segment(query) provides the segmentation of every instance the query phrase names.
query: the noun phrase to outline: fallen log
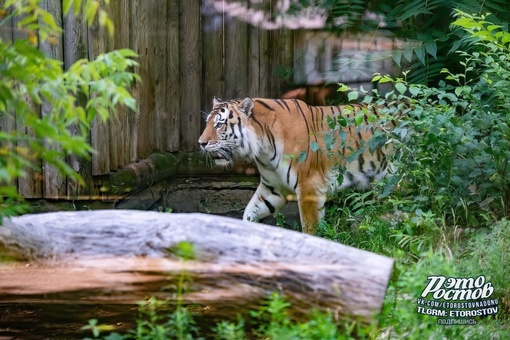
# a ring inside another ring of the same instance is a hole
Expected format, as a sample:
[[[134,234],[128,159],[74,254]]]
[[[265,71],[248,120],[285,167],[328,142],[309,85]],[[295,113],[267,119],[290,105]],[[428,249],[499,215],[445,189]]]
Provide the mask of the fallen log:
[[[26,261],[23,265],[3,263],[0,267],[0,305],[5,306],[16,304],[133,304],[148,297],[175,298],[175,290],[170,289],[180,275],[185,274],[190,283],[184,297],[185,302],[213,306],[227,306],[232,315],[254,309],[272,292],[281,292],[292,305],[291,311],[297,315],[316,309],[330,310],[342,318],[370,321],[381,309],[394,260],[379,255],[294,231],[217,216],[198,214],[180,214],[119,210],[63,212],[21,216],[7,219],[0,229],[0,248],[7,254]],[[196,259],[185,261],[174,254],[175,246],[184,241],[194,244]]]

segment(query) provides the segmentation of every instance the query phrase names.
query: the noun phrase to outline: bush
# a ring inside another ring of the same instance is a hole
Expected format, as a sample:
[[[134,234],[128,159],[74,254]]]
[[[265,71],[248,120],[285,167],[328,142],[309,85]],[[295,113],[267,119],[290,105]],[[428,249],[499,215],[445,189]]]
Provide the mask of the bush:
[[[382,96],[376,90],[372,93],[359,89],[364,96],[363,102],[370,105],[387,105],[382,111],[390,118],[399,112],[406,113],[391,136],[396,144],[397,154],[394,164],[395,172],[386,182],[386,186],[379,187],[379,195],[386,197],[392,193],[391,199],[398,210],[419,217],[425,215],[442,220],[447,216],[446,224],[453,226],[487,226],[508,214],[509,210],[510,190],[510,90],[510,34],[500,26],[492,24],[481,17],[470,16],[459,12],[459,18],[452,24],[461,27],[467,31],[478,51],[471,54],[461,53],[465,60],[462,64],[466,71],[461,74],[453,74],[443,69],[448,81],[441,81],[437,88],[410,84],[403,78],[392,79],[388,76],[376,75],[372,81],[380,83],[393,82],[394,90]],[[364,148],[370,148],[383,142],[388,136],[380,132],[370,140],[365,142]],[[353,121],[359,130],[364,128],[363,121]],[[341,127],[336,127],[341,141]],[[355,99],[359,96],[355,93],[349,97]],[[344,92],[348,87],[342,86]]]
[[[323,236],[348,244],[394,257],[397,261],[394,276],[390,284],[384,310],[380,317],[380,327],[375,333],[382,337],[422,339],[449,338],[482,338],[505,339],[509,337],[509,310],[508,257],[510,224],[506,219],[510,194],[510,145],[509,124],[510,34],[501,27],[478,17],[459,13],[459,18],[453,24],[465,29],[477,51],[471,54],[463,53],[465,73],[453,74],[446,70],[447,80],[436,87],[409,84],[405,78],[393,79],[387,76],[376,75],[373,80],[381,83],[392,82],[394,90],[384,95],[363,91],[350,95],[350,99],[357,99],[360,93],[364,95],[363,101],[370,105],[389,105],[384,111],[391,118],[398,112],[406,113],[390,137],[396,144],[397,154],[393,175],[377,185],[371,193],[345,193],[328,208],[328,221],[319,228]],[[498,313],[494,316],[478,320],[477,326],[438,326],[436,317],[417,314],[416,299],[423,290],[429,275],[441,275],[453,277],[477,277],[483,274],[495,288],[493,297],[499,300]],[[368,149],[381,134],[362,144]],[[360,129],[365,128],[363,122],[349,122]]]
[[[48,58],[37,47],[39,35],[41,42],[51,39],[50,43],[56,41],[56,36],[61,33],[52,16],[40,7],[40,0],[28,1],[11,0],[0,2],[0,26],[6,24],[11,17],[22,17],[18,24],[18,29],[28,33],[28,38],[12,42],[0,40],[0,119],[7,121],[15,121],[18,126],[25,126],[25,130],[0,131],[0,225],[2,217],[24,212],[24,206],[19,204],[22,199],[12,184],[16,179],[25,175],[26,168],[37,169],[37,163],[41,160],[56,167],[61,173],[83,184],[81,178],[66,162],[66,156],[72,154],[87,158],[93,151],[87,140],[90,124],[98,114],[104,122],[108,118],[111,111],[115,111],[116,105],[126,105],[134,110],[135,101],[126,89],[138,76],[129,71],[136,64],[134,52],[126,49],[99,55],[96,60],[78,60],[64,73],[62,62]],[[73,7],[76,15],[82,7],[89,25],[98,16],[99,23],[107,26],[112,34],[111,22],[96,0],[67,0],[62,3],[66,13]],[[43,103],[51,105],[52,110],[41,118],[37,109]]]

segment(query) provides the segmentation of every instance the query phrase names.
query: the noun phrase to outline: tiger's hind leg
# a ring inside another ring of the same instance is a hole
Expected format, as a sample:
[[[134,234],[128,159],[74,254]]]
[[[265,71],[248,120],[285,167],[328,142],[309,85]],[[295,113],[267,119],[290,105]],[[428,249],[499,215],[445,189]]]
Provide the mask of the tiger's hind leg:
[[[243,220],[256,222],[262,219],[280,211],[280,209],[284,207],[287,201],[283,194],[277,192],[274,188],[267,186],[261,182],[246,208],[245,209],[243,217]]]
[[[303,232],[312,235],[316,234],[319,222],[323,219],[326,200],[326,189],[320,186],[307,183],[298,188],[297,193],[301,222]]]

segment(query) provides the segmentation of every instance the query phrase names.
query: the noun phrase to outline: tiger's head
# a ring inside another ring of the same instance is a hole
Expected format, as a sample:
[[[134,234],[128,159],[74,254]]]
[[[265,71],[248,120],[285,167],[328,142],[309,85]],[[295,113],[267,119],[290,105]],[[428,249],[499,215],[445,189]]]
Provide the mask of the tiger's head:
[[[224,101],[215,97],[213,101],[213,108],[206,118],[206,126],[202,134],[199,138],[198,142],[202,151],[204,151],[218,158],[223,159],[229,162],[237,158],[249,157],[251,153],[250,149],[249,136],[251,132],[249,128],[249,118],[252,113],[254,102],[250,97],[243,100],[236,100]]]

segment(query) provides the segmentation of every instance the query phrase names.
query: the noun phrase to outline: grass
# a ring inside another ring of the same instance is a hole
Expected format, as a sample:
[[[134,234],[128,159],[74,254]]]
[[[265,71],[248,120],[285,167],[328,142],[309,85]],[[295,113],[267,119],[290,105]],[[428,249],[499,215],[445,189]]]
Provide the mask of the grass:
[[[411,214],[393,210],[396,202],[379,202],[375,200],[367,200],[363,194],[352,194],[350,204],[333,204],[329,209],[330,219],[336,224],[324,223],[321,227],[320,232],[322,236],[342,243],[392,257],[396,260],[393,276],[389,285],[383,311],[379,316],[376,330],[368,334],[368,338],[425,339],[506,339],[510,338],[510,283],[507,276],[510,271],[510,222],[506,220],[497,221],[491,228],[463,229],[448,226],[445,216],[437,217],[432,214],[418,210]],[[429,275],[443,275],[447,277],[463,278],[485,276],[495,289],[492,297],[499,300],[498,313],[493,317],[475,318],[478,324],[469,326],[447,326],[437,325],[437,317],[424,315],[417,313],[417,299],[425,287]],[[358,210],[358,204],[361,200],[366,207]],[[393,218],[387,218],[390,212]]]

